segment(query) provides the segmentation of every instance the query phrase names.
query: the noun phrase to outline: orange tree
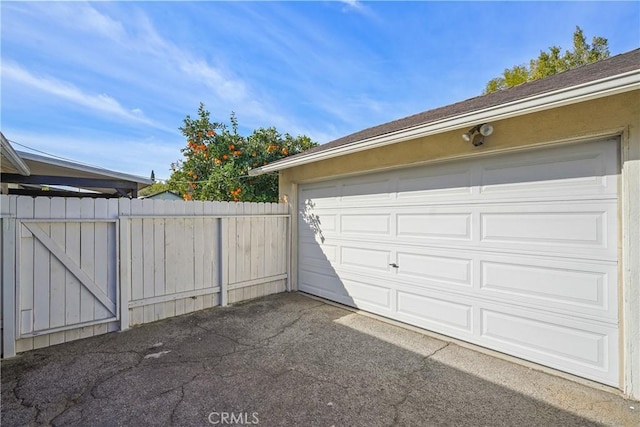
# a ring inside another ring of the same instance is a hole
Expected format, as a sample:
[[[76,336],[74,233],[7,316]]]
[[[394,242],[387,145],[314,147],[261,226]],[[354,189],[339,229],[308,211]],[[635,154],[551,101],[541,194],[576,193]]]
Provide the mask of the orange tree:
[[[257,129],[247,137],[239,136],[237,119],[232,112],[230,119],[231,126],[210,120],[210,114],[201,103],[198,112],[198,118],[193,119],[188,115],[184,120],[184,126],[180,128],[187,141],[187,145],[181,150],[185,158],[171,165],[172,173],[167,183],[170,189],[181,193],[185,200],[207,200],[272,202],[278,200],[278,178],[276,174],[267,174],[255,177],[248,176],[248,170],[303,151],[317,145],[306,136],[294,137],[288,134],[281,135],[274,127]]]

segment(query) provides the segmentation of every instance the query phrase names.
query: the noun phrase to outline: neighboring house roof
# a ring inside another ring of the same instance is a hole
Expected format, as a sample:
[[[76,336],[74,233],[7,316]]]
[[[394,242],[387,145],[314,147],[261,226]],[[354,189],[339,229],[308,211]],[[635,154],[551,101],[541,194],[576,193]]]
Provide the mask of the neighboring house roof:
[[[360,131],[250,171],[251,176],[292,167],[358,151],[405,141],[415,138],[471,126],[487,120],[502,119],[624,92],[640,88],[640,48],[634,50],[548,77],[417,114]]]
[[[170,190],[165,190],[155,193],[149,195],[139,197],[145,199],[154,199],[177,200],[182,200],[183,198],[177,193]]]
[[[12,150],[13,149],[2,133],[2,170],[1,179],[3,183],[29,184],[49,186],[53,185],[68,186],[101,193],[108,196],[127,196],[136,197],[138,190],[152,184],[150,179],[102,168],[60,159],[42,156],[36,154]],[[10,158],[14,153],[26,168],[26,173],[5,168],[5,140],[7,149],[6,153],[13,151],[13,154],[7,154],[6,159],[10,164]]]

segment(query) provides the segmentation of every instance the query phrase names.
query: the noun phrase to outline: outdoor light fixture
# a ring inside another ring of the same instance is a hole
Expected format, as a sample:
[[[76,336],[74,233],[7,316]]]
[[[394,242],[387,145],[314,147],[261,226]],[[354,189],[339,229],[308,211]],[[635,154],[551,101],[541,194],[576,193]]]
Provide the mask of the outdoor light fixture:
[[[492,125],[487,123],[477,125],[470,129],[469,131],[462,134],[462,137],[465,141],[470,142],[475,146],[481,146],[484,142],[484,137],[488,136],[492,134],[494,129]]]

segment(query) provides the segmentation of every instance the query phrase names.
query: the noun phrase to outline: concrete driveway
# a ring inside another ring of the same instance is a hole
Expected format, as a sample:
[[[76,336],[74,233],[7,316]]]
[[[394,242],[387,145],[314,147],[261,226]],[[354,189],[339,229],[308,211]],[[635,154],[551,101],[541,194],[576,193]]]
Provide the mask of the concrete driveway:
[[[2,426],[44,425],[125,426],[171,425],[188,426],[226,425],[303,426],[466,426],[541,426],[640,425],[640,405],[609,393],[581,385],[413,332],[293,293],[270,296],[233,307],[212,309],[140,327],[126,332],[110,334],[35,351],[2,363]]]

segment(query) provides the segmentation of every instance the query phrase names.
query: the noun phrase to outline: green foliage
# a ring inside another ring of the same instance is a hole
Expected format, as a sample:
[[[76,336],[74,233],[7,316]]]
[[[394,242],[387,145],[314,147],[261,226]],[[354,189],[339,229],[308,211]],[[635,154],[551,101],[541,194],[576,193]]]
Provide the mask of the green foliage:
[[[162,192],[169,189],[169,185],[159,182],[154,182],[153,184],[142,189],[138,191],[138,196],[147,196]]]
[[[501,76],[490,80],[487,84],[483,92],[485,94],[515,86],[526,82],[535,80],[565,71],[609,57],[608,39],[600,37],[592,37],[592,43],[588,44],[581,28],[577,25],[573,37],[573,50],[569,50],[562,54],[562,49],[557,46],[551,46],[548,51],[541,51],[538,57],[530,61],[529,65],[517,65],[504,71]]]
[[[238,123],[234,112],[230,117],[230,127],[223,123],[211,121],[210,114],[201,102],[198,111],[198,117],[193,119],[188,115],[184,120],[184,126],[179,128],[188,141],[186,147],[182,149],[184,159],[172,164],[172,174],[167,183],[169,188],[180,193],[187,200],[251,201],[256,202],[273,202],[278,200],[278,178],[276,174],[267,174],[255,177],[248,176],[248,170],[306,150],[317,145],[306,136],[294,137],[288,134],[281,135],[274,127],[257,129],[246,138],[238,134]]]

